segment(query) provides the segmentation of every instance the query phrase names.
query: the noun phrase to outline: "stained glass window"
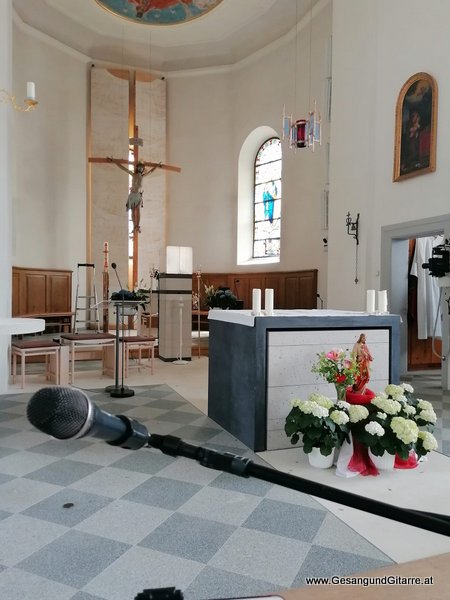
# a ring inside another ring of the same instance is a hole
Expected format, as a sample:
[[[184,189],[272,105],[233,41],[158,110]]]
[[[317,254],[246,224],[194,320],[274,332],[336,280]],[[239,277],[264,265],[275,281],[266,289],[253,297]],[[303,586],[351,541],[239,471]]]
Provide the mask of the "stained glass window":
[[[253,246],[253,258],[279,257],[280,251],[281,197],[281,170],[282,166],[281,153],[281,143],[279,138],[272,138],[263,143],[257,153],[254,171],[254,223]]]

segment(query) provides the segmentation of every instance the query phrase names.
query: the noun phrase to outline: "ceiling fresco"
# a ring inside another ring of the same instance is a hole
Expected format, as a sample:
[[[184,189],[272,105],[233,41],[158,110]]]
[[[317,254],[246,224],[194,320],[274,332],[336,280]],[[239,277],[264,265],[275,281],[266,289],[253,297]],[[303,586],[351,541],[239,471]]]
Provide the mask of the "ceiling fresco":
[[[95,0],[101,7],[118,16],[132,21],[150,25],[174,25],[187,22],[202,16],[218,6],[223,0]]]

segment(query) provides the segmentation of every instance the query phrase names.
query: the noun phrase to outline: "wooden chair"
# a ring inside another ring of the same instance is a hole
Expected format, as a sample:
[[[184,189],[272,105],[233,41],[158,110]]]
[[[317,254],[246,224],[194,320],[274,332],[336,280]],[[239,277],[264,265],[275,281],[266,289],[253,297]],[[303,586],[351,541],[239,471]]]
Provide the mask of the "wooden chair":
[[[155,337],[147,336],[139,336],[124,336],[119,339],[124,345],[124,376],[127,377],[130,364],[130,354],[132,350],[137,351],[137,365],[139,372],[142,367],[148,367],[153,376],[154,370],[154,359]],[[142,350],[148,350],[148,358],[146,364],[142,360]]]
[[[55,384],[60,384],[60,345],[56,342],[49,340],[14,340],[11,345],[12,367],[12,380],[14,385],[17,373],[17,357],[20,357],[21,365],[21,388],[23,389],[25,385],[25,373],[26,357],[33,356],[45,356],[45,374],[46,380],[54,379]],[[52,362],[52,356],[54,359]]]

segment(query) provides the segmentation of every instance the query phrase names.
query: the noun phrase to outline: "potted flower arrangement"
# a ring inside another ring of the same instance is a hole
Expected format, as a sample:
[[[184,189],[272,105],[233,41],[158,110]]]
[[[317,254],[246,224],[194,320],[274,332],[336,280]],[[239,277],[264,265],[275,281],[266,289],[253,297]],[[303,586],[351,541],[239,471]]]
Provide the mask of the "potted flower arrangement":
[[[209,308],[232,309],[239,307],[239,302],[236,297],[228,287],[222,286],[216,288],[212,285],[208,286],[205,285],[205,303]]]
[[[318,353],[318,362],[313,365],[312,372],[320,374],[326,381],[335,385],[338,400],[345,400],[347,388],[354,383],[358,370],[357,360],[354,354],[348,354],[342,349],[332,349],[331,351]]]
[[[351,427],[354,438],[368,448],[373,461],[378,457],[390,458],[390,469],[394,464],[394,460],[409,461],[411,453],[422,457],[428,452],[437,448],[437,442],[431,432],[436,421],[436,415],[430,402],[413,397],[413,388],[407,384],[397,385],[390,384],[367,405],[368,417]],[[412,460],[416,461],[415,455]]]
[[[292,407],[285,421],[285,433],[290,439],[292,444],[297,444],[301,440],[303,444],[303,450],[307,455],[329,457],[326,467],[330,467],[333,462],[334,449],[339,448],[349,432],[349,415],[344,403],[335,404],[327,397],[313,392],[306,400],[292,399]]]

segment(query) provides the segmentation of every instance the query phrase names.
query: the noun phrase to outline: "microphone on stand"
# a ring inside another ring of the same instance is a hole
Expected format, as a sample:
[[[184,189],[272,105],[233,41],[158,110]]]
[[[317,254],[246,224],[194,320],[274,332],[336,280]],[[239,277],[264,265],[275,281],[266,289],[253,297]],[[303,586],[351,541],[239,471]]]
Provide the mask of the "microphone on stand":
[[[119,284],[120,290],[123,290],[123,288],[119,277],[117,271],[117,264],[114,262],[112,262],[111,265],[114,271]]]
[[[121,415],[116,416],[102,410],[81,390],[69,387],[51,386],[40,390],[33,395],[27,404],[27,417],[30,423],[39,430],[60,440],[67,440],[80,438],[86,436],[91,436],[105,440],[110,444],[132,450],[140,449],[149,442],[149,434],[147,428],[142,424],[131,418]]]

